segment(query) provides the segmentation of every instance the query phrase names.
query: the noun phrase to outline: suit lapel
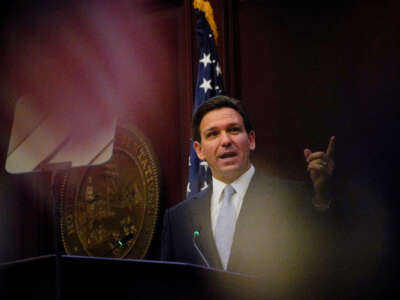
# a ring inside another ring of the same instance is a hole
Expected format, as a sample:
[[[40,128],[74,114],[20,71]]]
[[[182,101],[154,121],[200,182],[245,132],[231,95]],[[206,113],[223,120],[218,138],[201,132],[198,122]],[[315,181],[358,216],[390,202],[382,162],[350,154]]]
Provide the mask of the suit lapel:
[[[198,245],[203,254],[211,267],[222,268],[222,266],[215,242],[212,232],[211,225],[211,221],[210,210],[211,200],[212,188],[208,188],[204,193],[199,194],[196,200],[196,204],[193,211],[193,218],[194,230],[198,230],[200,233],[198,240]]]
[[[236,223],[236,227],[228,266],[228,270],[233,271],[238,271],[242,269],[241,265],[243,261],[247,256],[252,255],[252,250],[255,246],[254,244],[250,244],[248,241],[257,240],[257,235],[251,239],[249,235],[257,233],[259,228],[263,224],[258,224],[256,216],[258,216],[262,211],[264,215],[266,210],[265,208],[273,197],[272,196],[273,190],[267,180],[256,171],[251,181],[247,191]],[[260,191],[260,183],[263,188],[263,192]]]

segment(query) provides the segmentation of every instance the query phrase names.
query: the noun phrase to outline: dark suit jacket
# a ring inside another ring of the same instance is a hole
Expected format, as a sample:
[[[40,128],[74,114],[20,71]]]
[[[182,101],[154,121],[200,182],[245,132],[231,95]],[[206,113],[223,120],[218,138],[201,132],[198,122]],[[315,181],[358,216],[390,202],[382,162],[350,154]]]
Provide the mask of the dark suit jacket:
[[[229,271],[265,276],[274,281],[283,282],[304,280],[318,262],[313,252],[320,251],[318,244],[323,213],[314,210],[311,201],[312,194],[306,184],[296,181],[273,179],[263,175],[256,171],[247,191],[237,222],[228,268]],[[161,259],[166,260],[205,265],[193,244],[193,234],[196,230],[201,233],[196,242],[212,268],[221,268],[221,263],[212,234],[210,216],[210,202],[212,189],[208,188],[189,199],[180,203],[166,211],[164,221]]]

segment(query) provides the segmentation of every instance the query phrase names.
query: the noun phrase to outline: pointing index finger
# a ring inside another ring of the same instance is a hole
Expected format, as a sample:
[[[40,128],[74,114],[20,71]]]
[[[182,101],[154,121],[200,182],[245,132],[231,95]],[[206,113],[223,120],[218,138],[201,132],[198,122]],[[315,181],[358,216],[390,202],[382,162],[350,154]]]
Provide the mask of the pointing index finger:
[[[326,153],[328,159],[331,159],[333,157],[335,150],[335,136],[331,136],[328,147]]]

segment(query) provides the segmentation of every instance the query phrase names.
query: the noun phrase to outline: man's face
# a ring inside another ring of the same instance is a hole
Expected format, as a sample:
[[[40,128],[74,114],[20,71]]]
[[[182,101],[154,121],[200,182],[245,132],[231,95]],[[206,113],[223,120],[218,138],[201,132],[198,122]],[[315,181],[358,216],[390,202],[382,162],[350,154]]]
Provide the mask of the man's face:
[[[235,110],[229,107],[225,107],[208,112],[203,118],[200,124],[200,128],[201,142],[195,141],[194,147],[199,158],[206,161],[210,167],[213,175],[217,179],[227,183],[231,183],[249,169],[250,165],[250,151],[255,149],[255,134],[253,130],[248,134],[245,128],[242,116]]]

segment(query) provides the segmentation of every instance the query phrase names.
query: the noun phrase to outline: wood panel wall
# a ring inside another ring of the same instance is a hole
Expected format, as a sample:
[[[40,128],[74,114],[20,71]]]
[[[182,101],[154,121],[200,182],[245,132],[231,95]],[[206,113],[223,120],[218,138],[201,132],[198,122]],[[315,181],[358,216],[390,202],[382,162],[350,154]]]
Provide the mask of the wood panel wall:
[[[248,105],[256,131],[256,150],[253,158],[256,168],[266,169],[271,175],[284,178],[307,180],[302,149],[309,147],[313,150],[324,150],[331,135],[336,135],[336,184],[338,217],[334,234],[339,240],[333,248],[335,262],[330,272],[337,275],[337,281],[360,282],[365,286],[369,282],[377,285],[365,291],[380,293],[391,285],[397,268],[392,263],[398,261],[396,237],[399,231],[396,179],[399,162],[398,157],[400,143],[396,137],[400,112],[398,101],[400,94],[399,84],[400,50],[400,22],[397,15],[399,4],[393,0],[384,3],[349,1],[341,3],[334,1],[291,4],[287,1],[241,1],[237,4],[239,45],[238,67],[239,97]]]

